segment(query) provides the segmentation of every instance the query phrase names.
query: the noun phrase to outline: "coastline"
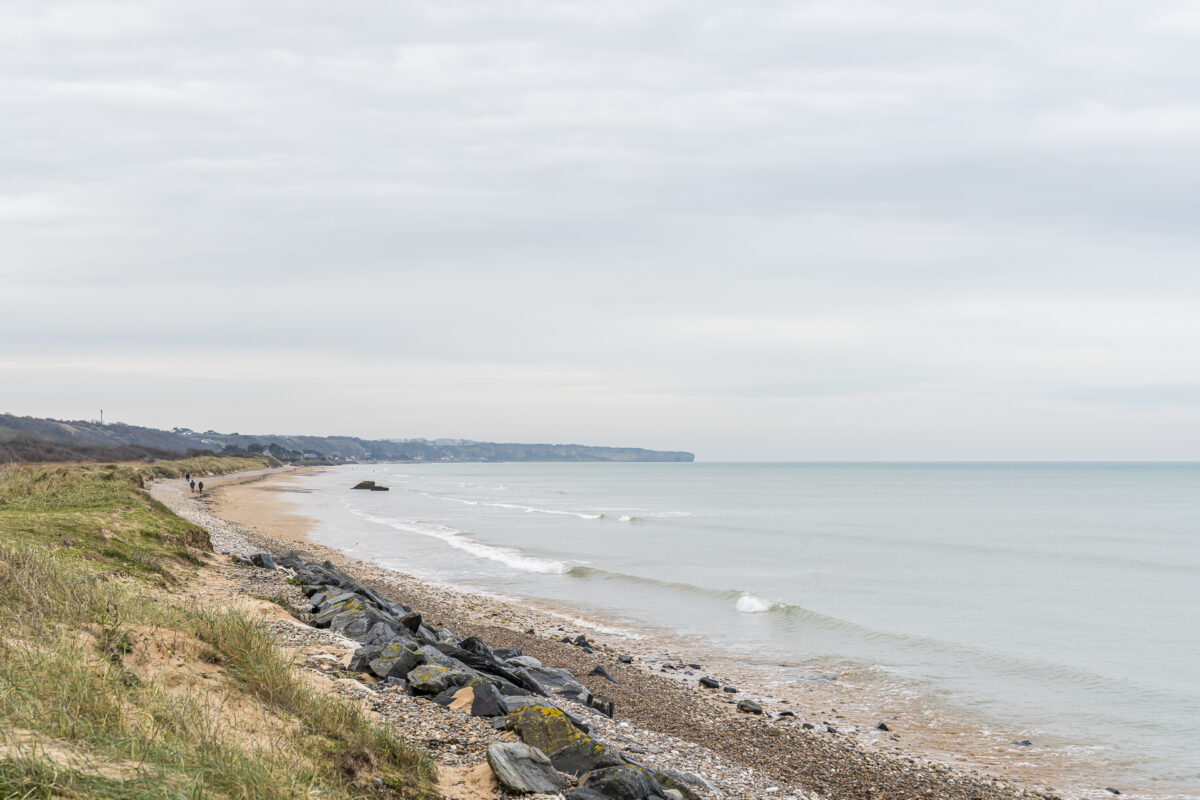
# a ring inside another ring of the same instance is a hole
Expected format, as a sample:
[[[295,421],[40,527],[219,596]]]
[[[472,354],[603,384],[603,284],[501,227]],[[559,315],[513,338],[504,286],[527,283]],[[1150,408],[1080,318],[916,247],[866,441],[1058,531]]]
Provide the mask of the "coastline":
[[[430,584],[313,542],[307,536],[314,522],[289,511],[279,499],[280,492],[293,491],[304,473],[294,470],[236,476],[211,484],[213,492],[196,499],[180,494],[177,504],[196,506],[241,528],[238,544],[214,535],[214,547],[245,556],[260,549],[276,553],[293,547],[346,569],[463,635],[477,635],[493,646],[516,646],[550,664],[568,668],[593,691],[606,693],[617,701],[617,719],[651,736],[637,751],[681,753],[700,746],[689,755],[702,775],[707,764],[714,780],[725,780],[727,794],[750,797],[771,791],[780,796],[807,796],[814,789],[837,796],[876,797],[879,783],[905,782],[918,774],[941,785],[941,796],[999,797],[1040,796],[1079,777],[1016,747],[970,740],[977,732],[949,718],[923,718],[899,696],[885,700],[855,681],[825,679],[804,667],[753,665],[723,660],[710,650],[651,631],[635,638],[615,630],[602,619],[590,619],[543,602],[478,594]],[[609,671],[623,683],[622,688],[585,675],[596,662],[560,639],[583,631],[606,657],[617,653],[634,656],[634,665],[613,664]],[[700,689],[696,681],[704,674],[741,689],[736,695]],[[734,703],[749,696],[761,702],[768,715],[757,718],[734,710]],[[653,742],[670,733],[679,736],[666,748]],[[1071,790],[1078,795],[1104,796],[1108,793],[1088,787],[1091,791]],[[872,731],[876,722],[888,722],[891,732]],[[847,763],[858,762],[853,774],[847,774]],[[630,740],[630,729],[620,729],[618,735]],[[790,710],[797,718],[776,715]],[[700,671],[682,665],[700,663]],[[803,721],[816,726],[804,731]]]

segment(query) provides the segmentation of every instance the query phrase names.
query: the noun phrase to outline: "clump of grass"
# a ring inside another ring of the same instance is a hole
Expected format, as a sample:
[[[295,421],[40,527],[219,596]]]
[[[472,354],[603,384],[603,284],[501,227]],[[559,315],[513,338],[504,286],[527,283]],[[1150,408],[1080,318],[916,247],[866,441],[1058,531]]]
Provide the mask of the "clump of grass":
[[[327,752],[357,759],[360,766],[409,775],[420,781],[436,781],[436,767],[428,756],[371,721],[358,705],[333,696],[312,691],[294,674],[291,661],[281,656],[270,631],[265,625],[233,610],[195,614],[192,624],[197,637],[214,647],[227,660],[229,672],[251,692],[265,702],[296,717],[312,734],[325,739]]]

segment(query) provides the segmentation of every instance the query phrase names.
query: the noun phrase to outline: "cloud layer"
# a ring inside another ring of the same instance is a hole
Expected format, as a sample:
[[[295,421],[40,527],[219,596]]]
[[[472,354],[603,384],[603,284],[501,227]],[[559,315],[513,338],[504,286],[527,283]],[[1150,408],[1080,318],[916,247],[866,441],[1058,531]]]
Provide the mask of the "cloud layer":
[[[690,448],[707,458],[1195,458],[1200,450],[1199,232],[1194,220],[1200,180],[1200,19],[1191,3],[992,2],[956,9],[930,2],[582,3],[35,2],[0,5],[0,411],[81,418],[97,413],[144,424],[376,436],[441,435]]]

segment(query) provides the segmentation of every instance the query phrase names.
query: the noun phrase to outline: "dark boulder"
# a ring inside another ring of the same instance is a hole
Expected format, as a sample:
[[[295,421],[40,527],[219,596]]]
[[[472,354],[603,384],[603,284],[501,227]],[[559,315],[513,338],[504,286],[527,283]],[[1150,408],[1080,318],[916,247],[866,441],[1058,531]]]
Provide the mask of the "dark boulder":
[[[588,706],[606,716],[612,719],[614,712],[614,704],[613,700],[605,696],[599,695],[591,695],[588,700]]]
[[[459,687],[451,686],[434,698],[435,702],[454,711],[460,711],[473,716],[492,717],[504,717],[510,712],[498,690],[482,680],[471,685]]]
[[[466,669],[456,669],[434,664],[423,664],[412,669],[405,677],[409,686],[415,693],[438,695],[452,686],[459,687],[471,684],[479,680],[476,674]]]
[[[358,648],[350,659],[348,669],[355,672],[365,672],[369,670],[369,664],[371,660],[377,657],[383,650],[383,646],[373,645],[365,645]]]
[[[579,647],[587,648],[592,646],[584,635],[580,634],[572,640],[567,640],[571,643]]]
[[[420,613],[414,611],[404,615],[400,618],[399,622],[413,634],[417,635],[422,624],[422,617]]]
[[[563,668],[543,667],[530,667],[513,669],[513,674],[519,678],[518,684],[534,687],[536,692],[550,696],[561,696],[586,705],[590,692],[572,676],[570,672]]]
[[[276,563],[293,570],[297,570],[303,567],[305,563],[295,550],[289,550],[284,553],[275,559]]]
[[[507,660],[516,657],[520,657],[523,651],[519,648],[497,648],[491,652],[494,657],[500,660]],[[462,646],[466,647],[466,641],[464,641]]]
[[[655,773],[656,780],[668,790],[672,789],[681,793],[686,800],[701,800],[696,790],[701,790],[718,797],[722,794],[719,789],[706,779],[693,773],[680,771],[668,768]]]
[[[885,723],[881,721],[874,728],[875,730],[884,731],[890,731],[889,726]]]
[[[738,693],[739,690],[737,688],[730,686],[723,687],[723,691],[727,693]]]
[[[400,641],[395,641],[380,649],[378,653],[368,661],[368,667],[371,673],[382,679],[395,678],[405,678],[413,669],[426,663],[424,655],[411,643]]]
[[[742,712],[756,714],[762,714],[763,712],[762,706],[756,701],[749,699],[743,699],[737,703],[737,709]]]
[[[815,729],[815,725],[811,723],[806,722],[802,724],[802,728],[806,730],[811,730]]]
[[[529,691],[534,691],[536,686],[524,684],[520,676],[500,663],[483,644],[473,637],[463,642],[472,644],[471,650],[446,642],[440,642],[432,646],[437,650],[447,656],[478,671],[496,676],[511,684],[521,687]]]
[[[567,782],[556,773],[547,755],[538,748],[519,742],[508,742],[489,745],[487,752],[487,760],[497,778],[507,789],[519,793],[556,793],[567,786]]]
[[[370,486],[370,491],[389,491],[389,487],[376,485],[371,487]]]
[[[371,490],[375,486],[375,482],[372,480],[364,480],[350,488],[358,490]]]
[[[526,706],[510,713],[507,718],[507,727],[516,732],[522,741],[547,753],[556,769],[576,776],[601,767],[617,765],[621,763],[619,752],[598,742],[582,731],[560,709],[535,706]]]
[[[272,556],[269,553],[261,552],[252,556],[251,560],[254,565],[266,569],[275,569],[275,563]]]
[[[628,655],[622,655],[618,656],[619,663],[629,664],[633,663],[633,658]]]
[[[595,769],[586,774],[580,782],[580,788],[590,789],[612,800],[644,800],[652,796],[661,796],[664,790],[651,773],[640,767],[629,764]]]
[[[710,677],[703,677],[699,679],[699,685],[712,689],[717,689],[720,685],[718,681]]]

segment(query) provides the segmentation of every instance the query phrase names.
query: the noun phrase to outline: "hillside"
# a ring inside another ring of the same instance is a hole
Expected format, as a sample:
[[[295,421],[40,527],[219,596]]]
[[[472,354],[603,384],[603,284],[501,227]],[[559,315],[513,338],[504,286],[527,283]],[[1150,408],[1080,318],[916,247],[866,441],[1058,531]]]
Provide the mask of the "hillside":
[[[371,440],[345,436],[296,436],[269,434],[257,435],[211,431],[197,432],[182,427],[167,431],[118,423],[102,423],[87,421],[67,421],[0,414],[0,443],[28,437],[104,447],[140,447],[162,452],[184,453],[193,450],[218,451],[228,449],[263,451],[281,458],[297,458],[303,456],[341,461],[410,461],[423,462],[534,461],[575,462],[589,461],[632,462],[690,462],[695,458],[691,452],[649,450],[641,448],[590,446],[571,444],[493,443],[462,440],[429,440],[417,439]]]

